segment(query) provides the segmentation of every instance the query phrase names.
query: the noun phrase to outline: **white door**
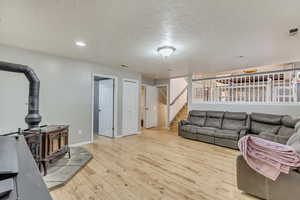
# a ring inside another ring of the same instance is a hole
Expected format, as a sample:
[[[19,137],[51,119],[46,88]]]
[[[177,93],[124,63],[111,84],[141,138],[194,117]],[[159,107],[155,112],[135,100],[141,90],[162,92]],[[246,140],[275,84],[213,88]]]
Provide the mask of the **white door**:
[[[145,128],[150,128],[157,127],[158,125],[158,88],[156,87],[150,86],[146,86],[146,96],[145,117]]]
[[[103,80],[99,81],[99,109],[98,107],[99,115],[99,134],[104,136],[113,137],[114,111],[114,80],[112,79],[106,79],[108,80]]]
[[[138,125],[139,123],[138,116],[139,100],[138,102],[139,96],[139,92],[138,81],[136,80],[124,80],[123,83],[123,135],[127,135],[136,134],[138,131]]]

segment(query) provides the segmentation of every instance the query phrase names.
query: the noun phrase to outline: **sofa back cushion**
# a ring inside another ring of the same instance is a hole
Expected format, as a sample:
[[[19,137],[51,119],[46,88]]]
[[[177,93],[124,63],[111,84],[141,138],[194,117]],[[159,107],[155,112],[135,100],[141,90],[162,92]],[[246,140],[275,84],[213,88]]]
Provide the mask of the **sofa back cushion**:
[[[238,130],[246,126],[247,118],[248,117],[247,113],[243,112],[225,112],[223,121],[222,125],[222,129],[234,130]]]
[[[292,116],[283,116],[281,122],[282,122],[282,126],[280,128],[278,132],[278,135],[283,136],[290,137],[295,131],[295,127],[296,125],[299,121],[299,119],[291,117]]]
[[[188,119],[188,122],[189,120],[192,124],[200,126],[204,126],[206,118],[206,111],[202,111],[192,110],[194,111],[190,111]]]
[[[276,135],[271,133],[265,132],[261,132],[258,136],[261,138],[271,141],[276,142],[282,144],[286,144],[290,137],[291,136]]]
[[[207,111],[207,117],[205,123],[205,127],[209,127],[220,128],[222,127],[223,115],[224,117],[224,112],[214,111]]]
[[[277,133],[281,125],[281,120],[282,116],[280,115],[276,115],[260,113],[252,113],[250,117],[251,117],[251,122],[250,131],[255,134],[258,134],[262,132],[266,132],[274,134],[278,134]]]

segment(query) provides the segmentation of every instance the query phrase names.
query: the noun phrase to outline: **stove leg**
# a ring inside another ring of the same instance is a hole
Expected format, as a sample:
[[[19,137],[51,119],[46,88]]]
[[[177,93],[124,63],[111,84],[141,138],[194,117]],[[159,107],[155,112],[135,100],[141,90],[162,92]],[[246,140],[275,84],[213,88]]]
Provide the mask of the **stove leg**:
[[[47,165],[46,161],[42,161],[43,168],[44,172],[44,176],[48,175],[47,174]]]
[[[70,149],[69,147],[68,152],[69,159],[71,159],[71,156]]]
[[[40,173],[42,169],[42,165],[41,162],[38,162],[38,166]]]

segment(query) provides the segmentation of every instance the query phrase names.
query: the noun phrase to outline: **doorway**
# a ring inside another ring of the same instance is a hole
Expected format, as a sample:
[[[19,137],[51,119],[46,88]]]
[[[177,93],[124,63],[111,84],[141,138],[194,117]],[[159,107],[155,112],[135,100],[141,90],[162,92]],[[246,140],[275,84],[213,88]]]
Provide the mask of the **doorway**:
[[[168,87],[165,85],[160,85],[162,86],[157,86],[158,90],[158,128],[168,128]]]
[[[166,85],[156,85],[158,86],[143,85],[141,91],[141,122],[142,128],[167,128],[168,126],[168,86]]]
[[[93,107],[93,130],[94,136],[98,136],[115,137],[116,123],[116,96],[116,77],[103,76],[99,75],[94,75],[93,79],[94,87],[94,94],[93,98],[94,102]]]

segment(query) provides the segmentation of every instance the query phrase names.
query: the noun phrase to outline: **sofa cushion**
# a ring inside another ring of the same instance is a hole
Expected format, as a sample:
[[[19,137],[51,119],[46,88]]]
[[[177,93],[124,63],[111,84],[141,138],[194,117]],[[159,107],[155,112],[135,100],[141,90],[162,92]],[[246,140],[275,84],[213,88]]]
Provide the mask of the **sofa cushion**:
[[[206,118],[206,112],[204,111],[199,111],[193,110],[195,111],[190,111],[188,120],[193,124],[200,126],[204,126]]]
[[[216,129],[212,127],[198,127],[197,132],[197,134],[207,135],[210,136],[214,136]]]
[[[282,117],[281,115],[276,115],[260,113],[252,113],[251,116],[251,121],[253,121],[269,124],[277,125],[281,125],[281,121]]]
[[[239,136],[239,131],[235,130],[220,129],[216,129],[214,136],[219,138],[223,138],[235,140],[238,140]]]
[[[257,136],[263,139],[279,143],[284,144],[286,144],[288,140],[290,137],[291,136],[287,136],[275,135],[271,133],[265,132],[263,132],[261,133]]]
[[[224,118],[228,119],[237,120],[246,120],[248,115],[247,114],[246,112],[225,112],[224,117]]]
[[[196,125],[200,126],[204,126],[205,122],[206,117],[205,119],[205,117],[200,117],[190,116],[189,119],[190,123]]]
[[[222,129],[235,130],[239,130],[244,127],[246,126],[247,114],[248,113],[242,113],[226,112],[224,115],[224,117],[222,125]]]
[[[281,120],[282,116],[278,115],[267,114],[259,113],[254,113],[250,115],[251,121],[251,125],[250,132],[255,133],[253,134],[258,134],[262,132],[267,132],[275,134],[277,133],[281,125]]]
[[[194,125],[185,125],[181,127],[181,131],[182,129],[183,131],[195,134],[199,134],[213,136],[215,132],[216,129],[212,127],[201,127]]]
[[[207,117],[205,123],[205,127],[208,127],[221,128],[223,119],[224,112],[212,111],[208,111],[207,113]]]
[[[203,111],[193,110],[189,112],[190,117],[191,116],[202,117],[206,117],[206,111]]]
[[[276,142],[276,135],[271,133],[265,132],[261,132],[260,134],[256,135],[257,137],[267,140],[271,141]]]
[[[283,116],[282,119],[282,125],[286,127],[292,128],[294,129],[296,125],[300,120],[299,118],[294,118],[290,116]]]
[[[279,144],[284,144],[285,145],[291,136],[286,136],[276,135],[276,142],[281,143]]]
[[[262,132],[268,132],[274,134],[276,134],[278,131],[280,127],[280,125],[275,125],[262,123],[254,121],[252,121],[251,124],[251,132],[255,134],[258,134]]]
[[[207,117],[214,118],[223,118],[224,114],[224,112],[218,111],[207,111]]]
[[[222,129],[237,130],[239,130],[244,127],[245,127],[246,123],[246,121],[226,119],[223,120]]]
[[[281,126],[279,130],[277,135],[289,137],[291,137],[295,131],[294,128],[290,128],[285,126]]]
[[[197,133],[197,130],[198,126],[192,125],[185,125],[181,127],[181,131],[182,130],[186,132],[193,133]]]

